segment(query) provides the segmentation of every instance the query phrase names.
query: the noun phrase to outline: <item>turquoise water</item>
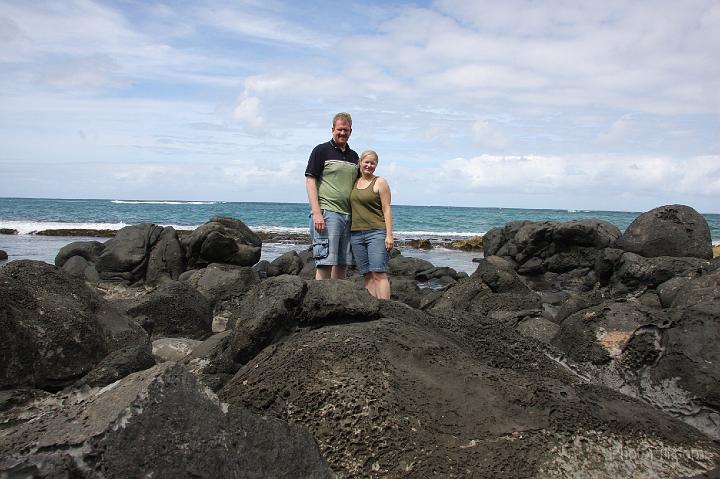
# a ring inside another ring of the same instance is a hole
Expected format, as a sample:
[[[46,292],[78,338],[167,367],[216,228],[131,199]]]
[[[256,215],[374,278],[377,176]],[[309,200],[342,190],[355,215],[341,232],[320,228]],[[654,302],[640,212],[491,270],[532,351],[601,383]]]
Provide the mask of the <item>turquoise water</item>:
[[[252,228],[273,231],[307,231],[308,205],[303,203],[211,202],[112,200],[89,200],[0,198],[0,228],[16,228],[21,234],[51,228],[79,228],[116,229],[128,224],[153,223],[190,229],[203,223],[213,216],[223,215],[239,218]],[[629,212],[466,207],[418,206],[394,205],[393,212],[396,235],[400,238],[459,238],[486,233],[490,229],[517,220],[541,221],[546,220],[566,221],[584,218],[596,218],[606,220],[624,230],[641,212]],[[720,241],[720,214],[705,214],[714,243]]]

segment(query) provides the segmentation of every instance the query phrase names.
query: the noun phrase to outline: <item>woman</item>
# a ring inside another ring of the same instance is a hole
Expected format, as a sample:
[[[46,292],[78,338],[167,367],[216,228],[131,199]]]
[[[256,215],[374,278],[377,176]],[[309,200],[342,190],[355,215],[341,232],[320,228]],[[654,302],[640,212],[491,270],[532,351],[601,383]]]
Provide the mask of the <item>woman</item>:
[[[368,150],[361,154],[359,162],[361,176],[357,180],[351,194],[352,219],[351,230],[351,245],[358,272],[364,275],[364,286],[374,296],[380,299],[389,299],[391,294],[389,281],[387,275],[388,251],[394,247],[394,241],[392,231],[392,216],[390,202],[391,195],[389,185],[385,179],[374,175],[378,160],[376,151]]]

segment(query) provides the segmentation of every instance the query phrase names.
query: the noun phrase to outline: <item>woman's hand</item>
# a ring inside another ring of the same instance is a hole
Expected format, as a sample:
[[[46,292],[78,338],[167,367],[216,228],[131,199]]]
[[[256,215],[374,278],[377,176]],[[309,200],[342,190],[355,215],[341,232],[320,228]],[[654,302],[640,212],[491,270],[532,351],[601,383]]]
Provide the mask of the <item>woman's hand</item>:
[[[387,235],[385,239],[385,246],[388,251],[392,249],[395,246],[393,236],[391,235]]]

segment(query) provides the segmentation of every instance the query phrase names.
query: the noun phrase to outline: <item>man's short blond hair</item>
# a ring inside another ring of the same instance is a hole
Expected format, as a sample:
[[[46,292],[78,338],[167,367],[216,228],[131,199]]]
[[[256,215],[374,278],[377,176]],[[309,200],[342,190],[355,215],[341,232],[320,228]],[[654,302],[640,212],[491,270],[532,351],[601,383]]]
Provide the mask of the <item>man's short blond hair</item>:
[[[336,123],[339,121],[347,122],[350,127],[352,128],[352,118],[350,114],[346,112],[341,112],[336,114],[333,118],[333,120],[332,127],[335,128]]]

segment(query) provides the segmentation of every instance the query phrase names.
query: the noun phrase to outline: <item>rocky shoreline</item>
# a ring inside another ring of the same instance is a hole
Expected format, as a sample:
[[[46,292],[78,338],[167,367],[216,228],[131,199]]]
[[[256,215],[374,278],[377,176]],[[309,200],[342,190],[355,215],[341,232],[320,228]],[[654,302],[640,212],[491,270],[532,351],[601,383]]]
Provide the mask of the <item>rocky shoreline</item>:
[[[514,222],[487,232],[482,241],[484,256],[471,276],[393,251],[389,266],[393,299],[379,302],[362,288],[362,277],[352,272],[347,280],[313,281],[314,265],[307,252],[289,252],[270,262],[259,260],[264,239],[237,219],[218,217],[188,233],[148,224],[125,227],[106,242],[78,241],[59,250],[54,266],[34,261],[12,261],[0,270],[1,361],[0,366],[0,476],[5,477],[338,477],[580,477],[603,478],[717,477],[720,455],[720,257],[715,259],[705,218],[687,206],[668,205],[642,214],[623,232],[603,220]]]

